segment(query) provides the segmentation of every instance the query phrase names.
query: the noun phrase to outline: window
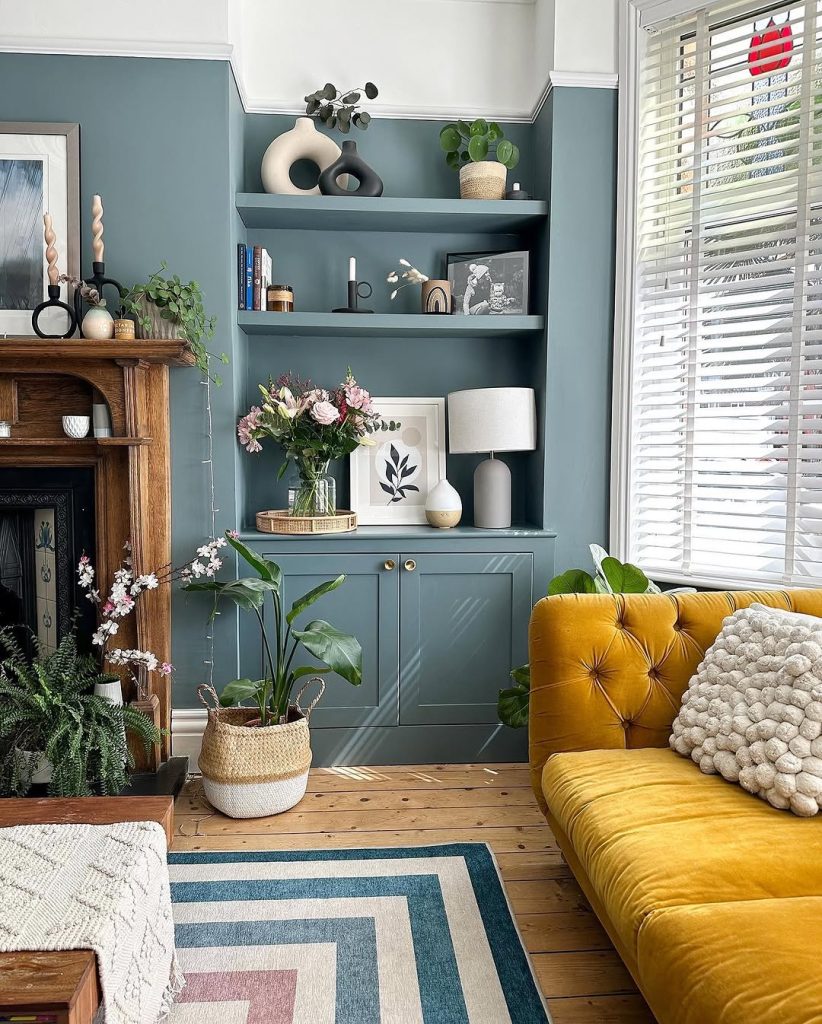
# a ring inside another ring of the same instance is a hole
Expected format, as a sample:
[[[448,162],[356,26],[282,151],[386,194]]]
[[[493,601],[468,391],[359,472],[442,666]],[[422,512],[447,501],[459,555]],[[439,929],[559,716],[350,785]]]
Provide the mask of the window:
[[[711,5],[639,34],[633,215],[634,277],[628,324],[629,343],[625,374],[626,407],[619,536],[629,559],[660,579],[749,583],[822,585],[822,3],[760,6],[734,1]]]

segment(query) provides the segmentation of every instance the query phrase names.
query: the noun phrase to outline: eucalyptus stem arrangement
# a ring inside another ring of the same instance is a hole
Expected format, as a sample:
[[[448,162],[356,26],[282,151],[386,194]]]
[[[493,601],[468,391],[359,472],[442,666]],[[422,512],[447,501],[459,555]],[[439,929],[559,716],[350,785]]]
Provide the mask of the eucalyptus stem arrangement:
[[[353,125],[361,130],[366,130],[371,122],[371,115],[362,109],[360,103],[363,93],[369,101],[378,97],[378,90],[374,82],[366,82],[364,86],[342,91],[329,82],[315,92],[305,96],[306,114],[317,119],[326,127],[330,129],[338,128],[343,134],[347,134]]]

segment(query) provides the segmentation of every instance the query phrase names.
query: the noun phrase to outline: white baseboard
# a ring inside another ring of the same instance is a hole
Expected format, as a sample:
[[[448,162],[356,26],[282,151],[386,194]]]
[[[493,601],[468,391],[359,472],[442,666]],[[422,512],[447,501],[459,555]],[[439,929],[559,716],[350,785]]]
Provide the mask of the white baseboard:
[[[198,760],[202,743],[202,738],[207,720],[207,713],[205,709],[172,709],[172,755],[177,756],[187,756],[189,760],[189,771],[196,771],[198,767]]]

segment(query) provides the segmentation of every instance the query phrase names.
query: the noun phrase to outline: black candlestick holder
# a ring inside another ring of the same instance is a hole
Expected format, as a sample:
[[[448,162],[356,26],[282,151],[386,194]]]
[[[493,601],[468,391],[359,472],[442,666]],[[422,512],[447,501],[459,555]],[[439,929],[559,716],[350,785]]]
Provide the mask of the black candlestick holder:
[[[114,279],[105,276],[105,262],[95,260],[92,264],[92,276],[84,279],[86,284],[97,291],[101,299],[105,298],[102,290],[107,286],[117,288],[118,305],[125,292],[121,284]],[[80,332],[80,336],[84,337],[82,330],[83,308],[83,301],[79,287],[74,294],[74,312],[77,326]]]
[[[47,288],[48,300],[36,306],[32,314],[32,326],[38,337],[45,339],[67,339],[72,337],[78,325],[78,319],[75,311],[71,306],[60,299],[61,289],[59,285],[49,284]],[[49,334],[43,332],[40,328],[38,322],[41,315],[45,309],[60,308],[68,315],[68,329],[65,333]]]
[[[372,287],[369,282],[365,281],[361,282],[350,280],[348,282],[348,306],[336,308],[331,311],[338,313],[373,313],[374,311],[370,309],[359,308],[358,299],[368,299],[372,294]],[[364,293],[359,290],[365,286],[368,290]]]

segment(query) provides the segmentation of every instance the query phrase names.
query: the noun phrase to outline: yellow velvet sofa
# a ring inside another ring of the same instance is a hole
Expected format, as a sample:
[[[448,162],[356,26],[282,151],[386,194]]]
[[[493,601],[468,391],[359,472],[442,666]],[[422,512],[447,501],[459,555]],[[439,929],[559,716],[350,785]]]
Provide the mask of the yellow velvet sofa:
[[[667,747],[670,728],[689,680],[728,614],[755,601],[822,617],[822,589],[781,592],[709,593],[670,595],[563,595],[543,599],[534,608],[530,628],[531,695],[529,733],[533,788],[568,863],[660,1024],[821,1024],[822,1011],[822,816],[806,820],[775,809],[717,776],[709,776]]]

